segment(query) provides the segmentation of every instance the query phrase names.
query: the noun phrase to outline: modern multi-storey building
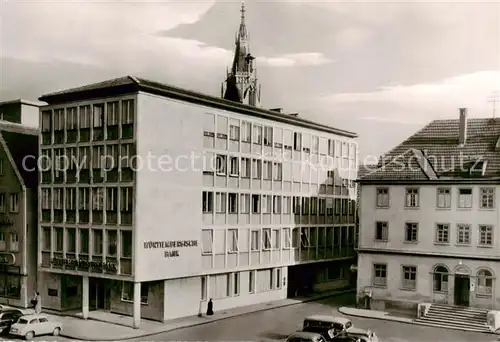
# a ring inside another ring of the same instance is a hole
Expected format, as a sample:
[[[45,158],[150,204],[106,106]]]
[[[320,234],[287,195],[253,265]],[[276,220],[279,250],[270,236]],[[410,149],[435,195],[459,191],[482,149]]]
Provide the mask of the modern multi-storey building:
[[[41,109],[41,156],[53,161],[53,168],[41,170],[39,269],[45,307],[60,310],[82,308],[84,317],[96,309],[132,315],[137,328],[141,317],[163,321],[204,312],[209,298],[213,299],[216,310],[281,299],[305,289],[322,290],[347,286],[352,282],[349,270],[355,259],[354,207],[357,154],[356,134],[311,122],[294,115],[258,108],[255,87],[245,88],[248,80],[235,71],[228,80],[231,96],[221,99],[130,76],[47,95],[40,97],[49,104]],[[243,42],[244,19],[236,44]],[[247,57],[244,73],[249,72]]]
[[[41,156],[48,156],[47,160],[63,156],[75,161],[61,172],[53,169],[41,172],[39,268],[45,307],[59,310],[82,307],[85,316],[89,309],[100,309],[134,315],[136,327],[140,317],[162,320],[196,314],[213,298],[216,310],[284,298],[290,282],[295,286],[307,276],[317,272],[317,289],[347,285],[354,251],[354,181],[356,177],[356,149],[355,134],[310,122],[295,116],[252,107],[132,77],[119,79],[43,96],[48,105],[41,109]],[[102,156],[109,156],[103,165]]]
[[[467,119],[467,109],[461,109],[459,120],[435,120],[383,156],[377,169],[361,179],[361,222],[358,264],[358,291],[361,296],[365,290],[372,293],[372,307],[383,307],[391,304],[413,306],[420,302],[442,303],[490,308],[499,308],[500,285],[496,280],[500,259],[498,230],[500,223],[498,194],[500,178],[500,121],[496,119]]]
[[[19,100],[0,103],[0,250],[0,303],[15,306],[28,307],[36,288],[37,261],[36,259],[38,218],[37,213],[37,197],[38,177],[37,164],[39,131],[33,121],[38,122],[38,109],[39,103]]]

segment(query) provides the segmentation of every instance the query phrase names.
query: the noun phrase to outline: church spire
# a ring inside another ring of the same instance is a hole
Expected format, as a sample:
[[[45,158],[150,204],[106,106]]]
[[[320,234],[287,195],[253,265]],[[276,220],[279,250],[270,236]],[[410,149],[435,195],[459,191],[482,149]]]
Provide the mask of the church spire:
[[[240,25],[235,38],[235,52],[231,70],[227,74],[223,98],[229,100],[255,106],[260,106],[260,86],[258,85],[256,71],[254,64],[255,57],[250,54],[250,50],[248,42],[248,32],[246,27],[245,16],[246,11],[244,2],[242,2],[240,11],[241,15]]]

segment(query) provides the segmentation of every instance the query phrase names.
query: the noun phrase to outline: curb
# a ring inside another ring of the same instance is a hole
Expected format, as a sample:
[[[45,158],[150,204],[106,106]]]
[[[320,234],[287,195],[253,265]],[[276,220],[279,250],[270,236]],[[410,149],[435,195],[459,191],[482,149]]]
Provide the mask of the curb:
[[[394,319],[390,319],[381,317],[368,316],[356,314],[349,314],[345,313],[340,310],[342,308],[338,308],[337,311],[347,316],[357,317],[361,318],[388,321],[399,323],[400,323],[423,326],[423,327],[436,328],[461,331],[474,333],[489,334],[498,335],[494,332],[489,332],[473,331],[461,328],[455,328],[440,326],[433,326],[425,324],[415,321],[410,322],[408,321]]]
[[[337,296],[353,292],[356,292],[356,289],[350,289],[348,290],[340,291],[335,293],[331,293],[311,298],[307,298],[301,301],[289,303],[281,305],[270,305],[256,310],[225,316],[215,318],[203,322],[199,322],[187,325],[151,332],[147,332],[129,337],[120,337],[121,341],[145,337],[173,331],[193,327],[209,324],[215,322],[237,317],[243,316],[259,312],[267,311],[269,310],[297,305],[305,303],[317,301],[323,299]],[[59,336],[75,340],[86,341],[116,341],[118,338],[93,338],[91,339],[83,337],[77,337],[64,334],[64,329]],[[124,326],[124,325],[107,322],[106,321],[89,318],[89,320],[93,320],[115,325]]]

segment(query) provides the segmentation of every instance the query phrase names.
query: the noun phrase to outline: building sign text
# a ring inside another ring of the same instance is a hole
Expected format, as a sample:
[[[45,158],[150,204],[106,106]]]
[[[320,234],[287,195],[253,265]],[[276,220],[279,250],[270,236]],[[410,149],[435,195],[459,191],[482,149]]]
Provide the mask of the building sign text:
[[[116,272],[117,270],[117,265],[111,262],[93,261],[74,259],[53,258],[51,261],[51,265],[62,266],[66,265],[71,266],[75,266],[79,268],[93,268],[106,270]]]
[[[194,240],[178,240],[174,241],[144,241],[144,249],[169,249],[164,252],[164,257],[167,258],[179,257],[180,256],[179,252],[179,248],[194,247],[198,247],[198,241]]]

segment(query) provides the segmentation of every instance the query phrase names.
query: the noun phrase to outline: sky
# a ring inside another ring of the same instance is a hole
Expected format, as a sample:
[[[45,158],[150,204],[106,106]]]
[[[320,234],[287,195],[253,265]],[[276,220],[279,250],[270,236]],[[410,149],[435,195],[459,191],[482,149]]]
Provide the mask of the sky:
[[[469,117],[492,117],[494,104],[487,101],[497,91],[500,96],[500,2],[398,1],[371,2],[297,1],[256,1],[246,0],[246,19],[252,54],[257,57],[256,64],[262,89],[262,105],[267,108],[281,107],[286,112],[298,112],[301,117],[358,133],[361,158],[371,158],[387,151],[434,119],[458,118],[458,107],[468,107]],[[1,0],[0,5],[0,101],[22,98],[33,100],[46,93],[126,75],[134,75],[220,97],[220,86],[233,55],[235,34],[240,22],[240,1],[111,1],[49,1],[35,0],[27,1]],[[497,117],[500,117],[500,103],[497,103]]]

